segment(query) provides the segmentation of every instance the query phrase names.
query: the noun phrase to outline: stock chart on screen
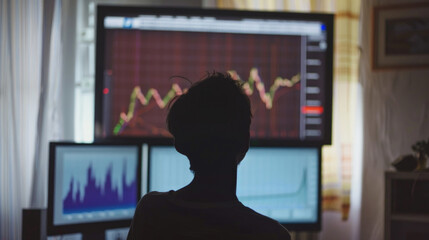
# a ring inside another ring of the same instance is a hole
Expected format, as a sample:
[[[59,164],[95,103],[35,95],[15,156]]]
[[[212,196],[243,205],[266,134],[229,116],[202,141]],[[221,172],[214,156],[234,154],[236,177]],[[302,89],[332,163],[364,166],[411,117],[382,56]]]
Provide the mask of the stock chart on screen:
[[[207,72],[217,71],[230,74],[234,80],[242,82],[244,90],[251,100],[253,116],[250,135],[253,139],[326,141],[331,136],[326,127],[330,124],[329,111],[329,76],[327,68],[329,62],[328,35],[326,31],[326,23],[316,20],[300,20],[224,17],[178,14],[147,14],[143,13],[136,16],[104,16],[98,36],[98,41],[102,47],[97,48],[97,90],[100,97],[96,119],[96,136],[101,137],[156,137],[167,138],[171,137],[165,123],[169,103],[173,98],[182,94],[195,82],[203,78]]]
[[[319,163],[319,153],[317,148],[283,148],[255,147],[250,149],[238,167],[237,180],[237,198],[245,205],[262,214],[270,217],[282,223],[313,223],[318,221]],[[180,154],[172,146],[151,146],[149,161],[149,191],[162,191],[177,190],[192,182],[193,175],[189,169],[189,160],[184,156]]]
[[[137,202],[138,196],[138,178],[136,174],[136,170],[138,163],[138,150],[136,147],[124,146],[119,147],[111,146],[92,146],[66,145],[56,147],[56,157],[54,183],[54,202],[53,220],[55,225],[59,225],[128,219],[132,218]]]

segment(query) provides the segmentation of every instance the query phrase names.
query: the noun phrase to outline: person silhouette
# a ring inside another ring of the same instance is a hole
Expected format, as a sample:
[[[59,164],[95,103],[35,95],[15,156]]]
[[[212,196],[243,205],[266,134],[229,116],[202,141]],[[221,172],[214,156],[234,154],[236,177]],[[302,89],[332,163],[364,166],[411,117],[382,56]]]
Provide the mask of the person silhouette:
[[[187,92],[177,97],[171,104],[167,118],[167,128],[174,138],[174,146],[178,152],[187,156],[190,162],[190,169],[193,173],[194,177],[190,184],[176,191],[162,192],[149,192],[138,202],[127,240],[153,239],[262,239],[266,240],[277,239],[287,240],[291,237],[287,229],[274,220],[262,215],[243,205],[236,196],[237,173],[237,166],[243,159],[249,148],[251,113],[250,100],[243,90],[240,82],[232,79],[230,75],[216,72],[207,75],[203,80],[192,85]]]

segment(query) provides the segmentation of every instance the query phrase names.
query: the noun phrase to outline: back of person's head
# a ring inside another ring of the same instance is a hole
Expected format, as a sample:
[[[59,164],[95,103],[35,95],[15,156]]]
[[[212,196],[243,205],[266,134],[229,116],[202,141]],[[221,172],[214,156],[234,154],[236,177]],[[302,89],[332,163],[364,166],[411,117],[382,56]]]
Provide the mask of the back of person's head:
[[[216,168],[231,164],[236,166],[248,150],[249,146],[249,130],[252,117],[250,103],[248,96],[243,92],[242,85],[239,81],[233,80],[229,74],[223,74],[214,72],[202,80],[192,85],[187,92],[178,97],[172,104],[167,117],[167,121],[168,129],[174,137],[176,150],[188,157],[191,165],[190,169],[195,172],[211,171]],[[236,157],[243,156],[235,162],[231,163],[231,159],[238,158]]]

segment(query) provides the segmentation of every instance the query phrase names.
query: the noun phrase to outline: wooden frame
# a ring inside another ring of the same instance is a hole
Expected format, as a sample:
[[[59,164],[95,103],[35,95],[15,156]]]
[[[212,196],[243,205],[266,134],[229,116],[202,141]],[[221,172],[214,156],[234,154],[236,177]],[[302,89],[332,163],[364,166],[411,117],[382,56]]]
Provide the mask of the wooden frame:
[[[372,66],[374,70],[385,69],[412,68],[425,68],[429,67],[429,3],[414,3],[412,4],[405,4],[381,6],[374,7],[373,11],[372,42]]]

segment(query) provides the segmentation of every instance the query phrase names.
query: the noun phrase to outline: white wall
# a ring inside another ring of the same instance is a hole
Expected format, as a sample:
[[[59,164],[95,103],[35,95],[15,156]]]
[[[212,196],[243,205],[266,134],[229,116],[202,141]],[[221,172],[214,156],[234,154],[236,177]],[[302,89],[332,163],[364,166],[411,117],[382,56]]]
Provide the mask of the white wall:
[[[371,60],[371,11],[373,6],[380,5],[388,5],[398,3],[410,3],[409,0],[373,0],[369,1],[362,1],[361,44],[362,48],[360,72],[360,78],[363,88],[363,102],[364,124],[363,138],[364,142],[363,151],[363,172],[360,240],[383,239],[384,233],[384,171],[391,169],[390,164],[395,158],[403,154],[411,153],[411,145],[417,141],[429,138],[429,68],[423,69],[409,69],[401,70],[393,69],[385,71],[372,71],[370,66]]]
[[[381,71],[375,71],[371,70],[372,8],[375,6],[397,4],[410,4],[410,0],[362,0],[360,31],[361,58],[360,63],[360,79],[362,90],[362,95],[363,130],[358,125],[357,136],[362,135],[363,143],[363,151],[355,154],[355,159],[362,159],[362,164],[355,161],[353,165],[351,203],[350,217],[348,221],[341,221],[340,212],[323,212],[323,228],[319,235],[319,240],[340,240],[344,239],[379,240],[384,239],[384,171],[393,169],[389,164],[400,155],[411,153],[411,145],[417,141],[429,138],[429,68],[421,69],[393,69]],[[412,0],[416,2],[429,2],[428,0]]]
[[[62,11],[62,25],[67,27],[62,28],[62,44],[63,48],[62,75],[62,94],[61,94],[64,99],[62,102],[62,108],[67,110],[62,112],[64,113],[62,126],[64,126],[64,140],[74,140],[74,111],[73,111],[75,103],[75,56],[76,22],[76,1],[62,1],[63,6]]]

